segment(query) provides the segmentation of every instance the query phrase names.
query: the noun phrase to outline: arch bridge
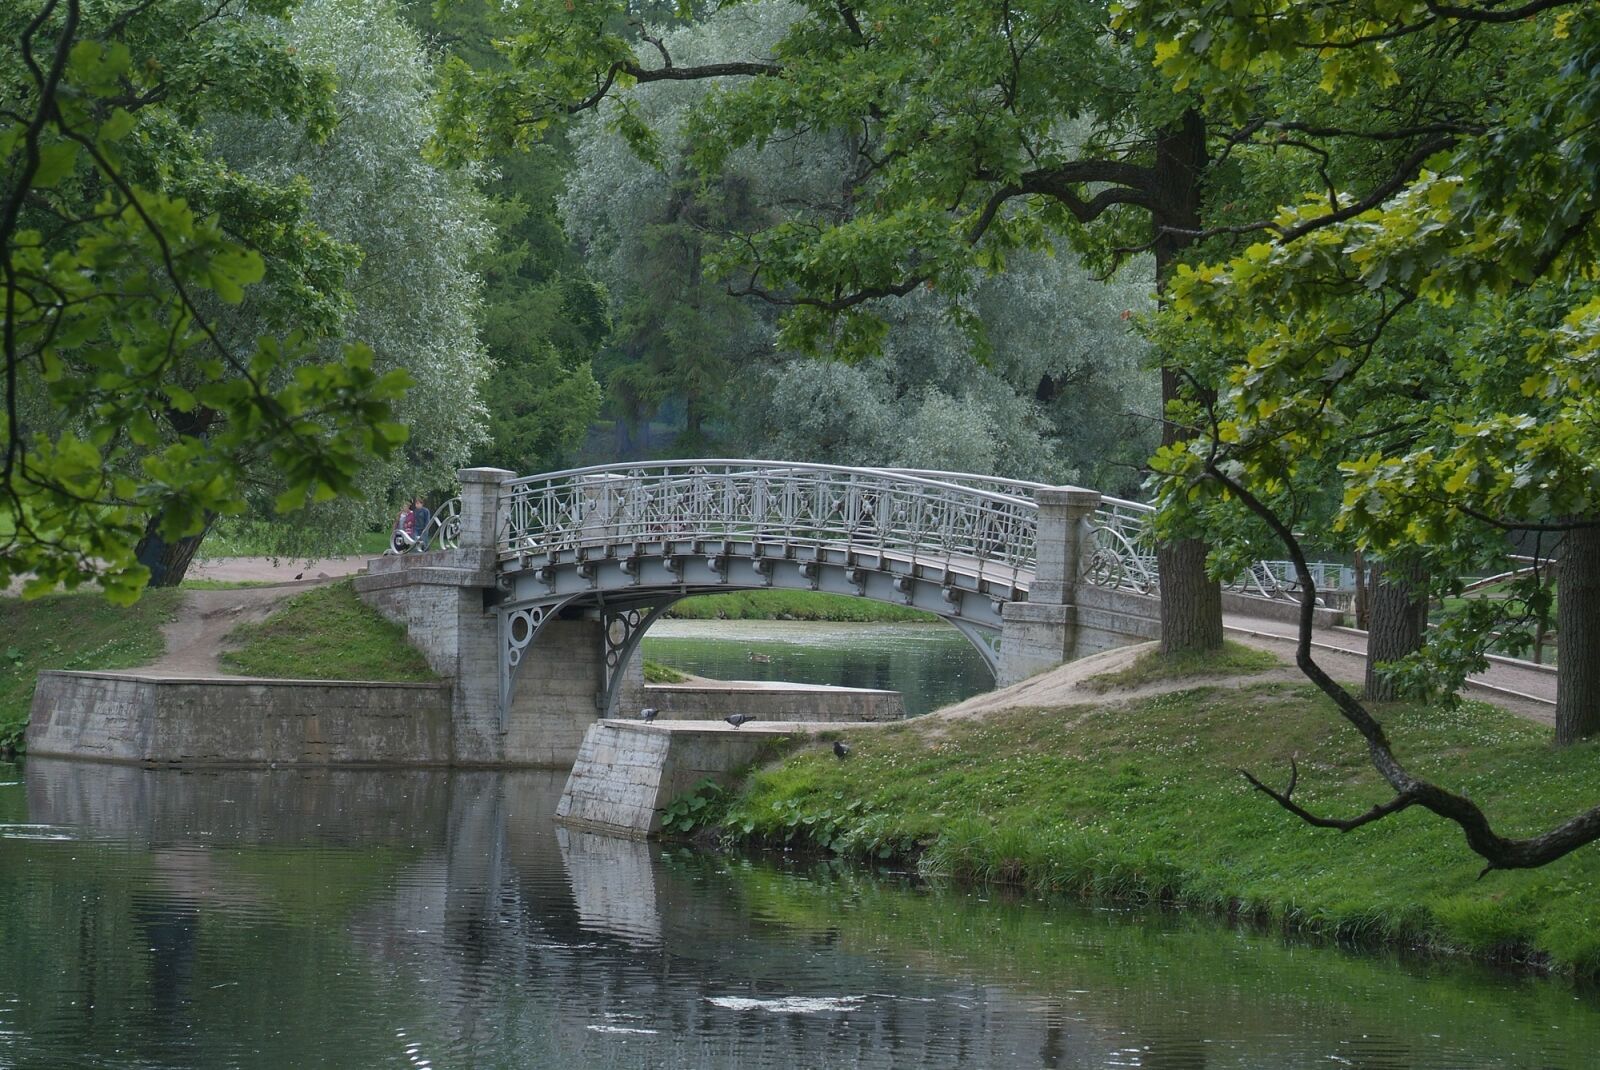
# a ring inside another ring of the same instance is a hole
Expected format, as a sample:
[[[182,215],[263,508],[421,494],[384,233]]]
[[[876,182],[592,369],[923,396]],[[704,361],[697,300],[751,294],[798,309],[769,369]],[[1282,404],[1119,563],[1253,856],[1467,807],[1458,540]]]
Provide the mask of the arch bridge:
[[[733,459],[708,459],[600,466],[520,477],[499,469],[463,469],[461,498],[442,507],[430,530],[401,552],[378,559],[357,583],[364,598],[407,627],[439,671],[457,680],[455,748],[464,760],[568,763],[587,724],[612,712],[641,681],[633,656],[648,627],[680,599],[699,594],[768,588],[823,591],[915,607],[945,619],[979,650],[1002,686],[1069,659],[1159,634],[1158,583],[1148,507],[1083,489],[946,472]],[[1283,585],[1263,566],[1244,579],[1260,595],[1281,594]]]

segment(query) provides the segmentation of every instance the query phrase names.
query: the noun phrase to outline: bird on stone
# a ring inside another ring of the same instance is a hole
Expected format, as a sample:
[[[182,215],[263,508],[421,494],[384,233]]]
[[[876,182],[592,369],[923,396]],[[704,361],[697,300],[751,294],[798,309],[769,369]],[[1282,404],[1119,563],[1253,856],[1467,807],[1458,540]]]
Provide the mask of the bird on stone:
[[[733,714],[724,718],[725,721],[736,729],[746,723],[756,720],[756,718],[752,716],[744,714]]]
[[[654,720],[658,714],[658,710],[653,707],[647,707],[641,709],[639,713],[639,719],[646,722]]]
[[[848,745],[841,741],[835,740],[832,745],[833,752],[837,758],[842,759],[846,758],[850,753],[850,749]]]

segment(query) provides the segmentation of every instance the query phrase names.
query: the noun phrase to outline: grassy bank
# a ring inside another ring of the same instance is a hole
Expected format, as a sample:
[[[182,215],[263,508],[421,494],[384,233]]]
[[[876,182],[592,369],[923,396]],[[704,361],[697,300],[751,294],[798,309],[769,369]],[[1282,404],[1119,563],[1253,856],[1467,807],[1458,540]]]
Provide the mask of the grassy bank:
[[[389,544],[390,532],[386,530],[344,535],[336,538],[306,534],[291,524],[244,518],[227,517],[219,520],[203,541],[198,555],[203,561],[239,557],[263,557],[286,560],[315,559],[358,554],[373,556],[381,555]]]
[[[287,601],[279,610],[263,622],[238,626],[225,640],[231,647],[219,656],[227,670],[243,675],[279,678],[391,681],[431,681],[437,678],[420,653],[406,639],[404,628],[389,622],[359,600],[349,580],[314,588]]]
[[[807,591],[789,591],[775,589],[700,596],[684,599],[673,606],[669,615],[683,619],[743,619],[851,622],[929,623],[939,621],[937,616],[907,607],[849,596]]]
[[[0,750],[20,744],[39,671],[67,669],[121,669],[145,664],[163,653],[162,625],[170,619],[180,596],[177,590],[149,591],[130,608],[111,605],[97,591],[57,595],[31,600],[0,595]]]
[[[1308,827],[1244,784],[1240,766],[1281,784],[1293,755],[1302,767],[1297,800],[1315,812],[1351,816],[1388,797],[1353,733],[1341,727],[1329,703],[1307,684],[1259,683],[1237,689],[1209,685],[1135,701],[1007,711],[968,721],[914,722],[849,733],[851,755],[841,762],[825,747],[810,747],[754,775],[740,792],[716,807],[721,828],[742,842],[812,846],[856,858],[895,859],[929,874],[1091,896],[1166,901],[1240,914],[1289,930],[1359,942],[1400,944],[1502,959],[1533,958],[1575,975],[1600,976],[1600,932],[1593,923],[1600,884],[1600,847],[1591,846],[1545,869],[1486,875],[1453,827],[1415,809],[1347,834]],[[1600,799],[1600,743],[1552,751],[1547,730],[1485,705],[1467,704],[1455,710],[1396,704],[1383,711],[1398,750],[1418,771],[1474,797],[1507,835],[1529,835]]]

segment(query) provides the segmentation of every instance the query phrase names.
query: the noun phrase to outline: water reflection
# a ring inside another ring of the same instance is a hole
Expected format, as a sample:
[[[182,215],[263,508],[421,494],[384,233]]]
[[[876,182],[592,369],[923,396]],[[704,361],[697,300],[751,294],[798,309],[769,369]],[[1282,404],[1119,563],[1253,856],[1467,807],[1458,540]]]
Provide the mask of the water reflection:
[[[550,820],[562,778],[546,773],[232,771],[184,773],[35,760],[20,783],[0,793],[0,1066],[959,1067],[1583,1066],[1600,1034],[1595,1001],[1559,985],[1425,963],[1392,963],[1233,932],[1192,917],[1077,908],[977,892],[912,888],[833,865],[783,867],[556,830]],[[66,839],[27,837],[23,826],[61,830]]]
[[[689,673],[717,679],[774,680],[900,691],[908,714],[917,715],[994,688],[993,677],[979,653],[952,627],[941,624],[848,624],[811,622],[666,620],[653,626],[642,642],[643,655]],[[752,661],[751,653],[771,660]]]

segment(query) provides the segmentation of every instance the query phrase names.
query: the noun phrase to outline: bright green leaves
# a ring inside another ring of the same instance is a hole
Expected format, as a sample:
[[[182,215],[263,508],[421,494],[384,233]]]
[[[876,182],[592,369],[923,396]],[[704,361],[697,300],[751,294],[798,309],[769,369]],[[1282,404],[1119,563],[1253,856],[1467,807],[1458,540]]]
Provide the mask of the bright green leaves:
[[[1254,117],[1277,104],[1263,136],[1235,154],[1269,180],[1285,173],[1286,144],[1311,161],[1300,196],[1288,189],[1264,239],[1213,263],[1177,271],[1159,331],[1203,335],[1225,359],[1214,410],[1185,413],[1203,433],[1189,449],[1168,448],[1157,460],[1170,525],[1217,538],[1219,561],[1261,540],[1221,482],[1231,478],[1312,538],[1376,555],[1423,554],[1441,591],[1466,571],[1508,569],[1505,527],[1600,513],[1600,380],[1600,287],[1594,268],[1600,246],[1600,193],[1592,179],[1600,160],[1600,20],[1549,12],[1489,26],[1401,0],[1322,5],[1280,0],[1244,7],[1221,0],[1128,0],[1117,19],[1153,38],[1162,71],[1203,89],[1219,117]],[[1499,607],[1472,610],[1440,638],[1435,666],[1456,674],[1481,651]],[[1364,157],[1391,168],[1380,196],[1366,192],[1385,175]],[[1420,662],[1405,669],[1420,680],[1432,669]]]
[[[135,599],[147,576],[133,549],[148,529],[170,540],[200,531],[213,515],[241,510],[251,469],[272,466],[292,493],[286,507],[354,489],[354,475],[369,459],[390,454],[405,438],[391,411],[409,381],[403,373],[377,374],[364,350],[327,363],[305,335],[238,348],[209,318],[220,304],[235,305],[266,275],[266,259],[233,236],[244,232],[261,248],[303,247],[310,252],[284,261],[306,270],[307,293],[328,286],[318,266],[329,252],[299,220],[304,190],[271,191],[244,182],[201,154],[190,128],[206,106],[297,117],[325,129],[327,72],[305,71],[253,22],[209,19],[202,4],[180,2],[141,8],[105,26],[70,2],[58,6],[83,16],[60,71],[38,78],[17,59],[0,67],[21,95],[0,128],[0,170],[27,181],[27,199],[11,201],[3,235],[8,411],[18,412],[20,425],[1,423],[7,447],[0,469],[0,584],[27,575],[26,594],[95,580],[117,601]],[[35,27],[28,42],[35,56],[55,58],[65,22]],[[13,41],[27,31],[32,12],[6,10],[0,28]],[[178,48],[175,30],[201,27]]]
[[[1251,110],[1259,76],[1311,54],[1317,63],[1317,89],[1331,96],[1347,96],[1365,87],[1394,85],[1399,76],[1387,40],[1431,17],[1421,0],[1364,0],[1338,5],[1305,3],[1298,0],[1268,0],[1244,5],[1233,0],[1117,0],[1112,6],[1114,26],[1154,40],[1156,65],[1178,91],[1199,87],[1217,106],[1242,113]]]

